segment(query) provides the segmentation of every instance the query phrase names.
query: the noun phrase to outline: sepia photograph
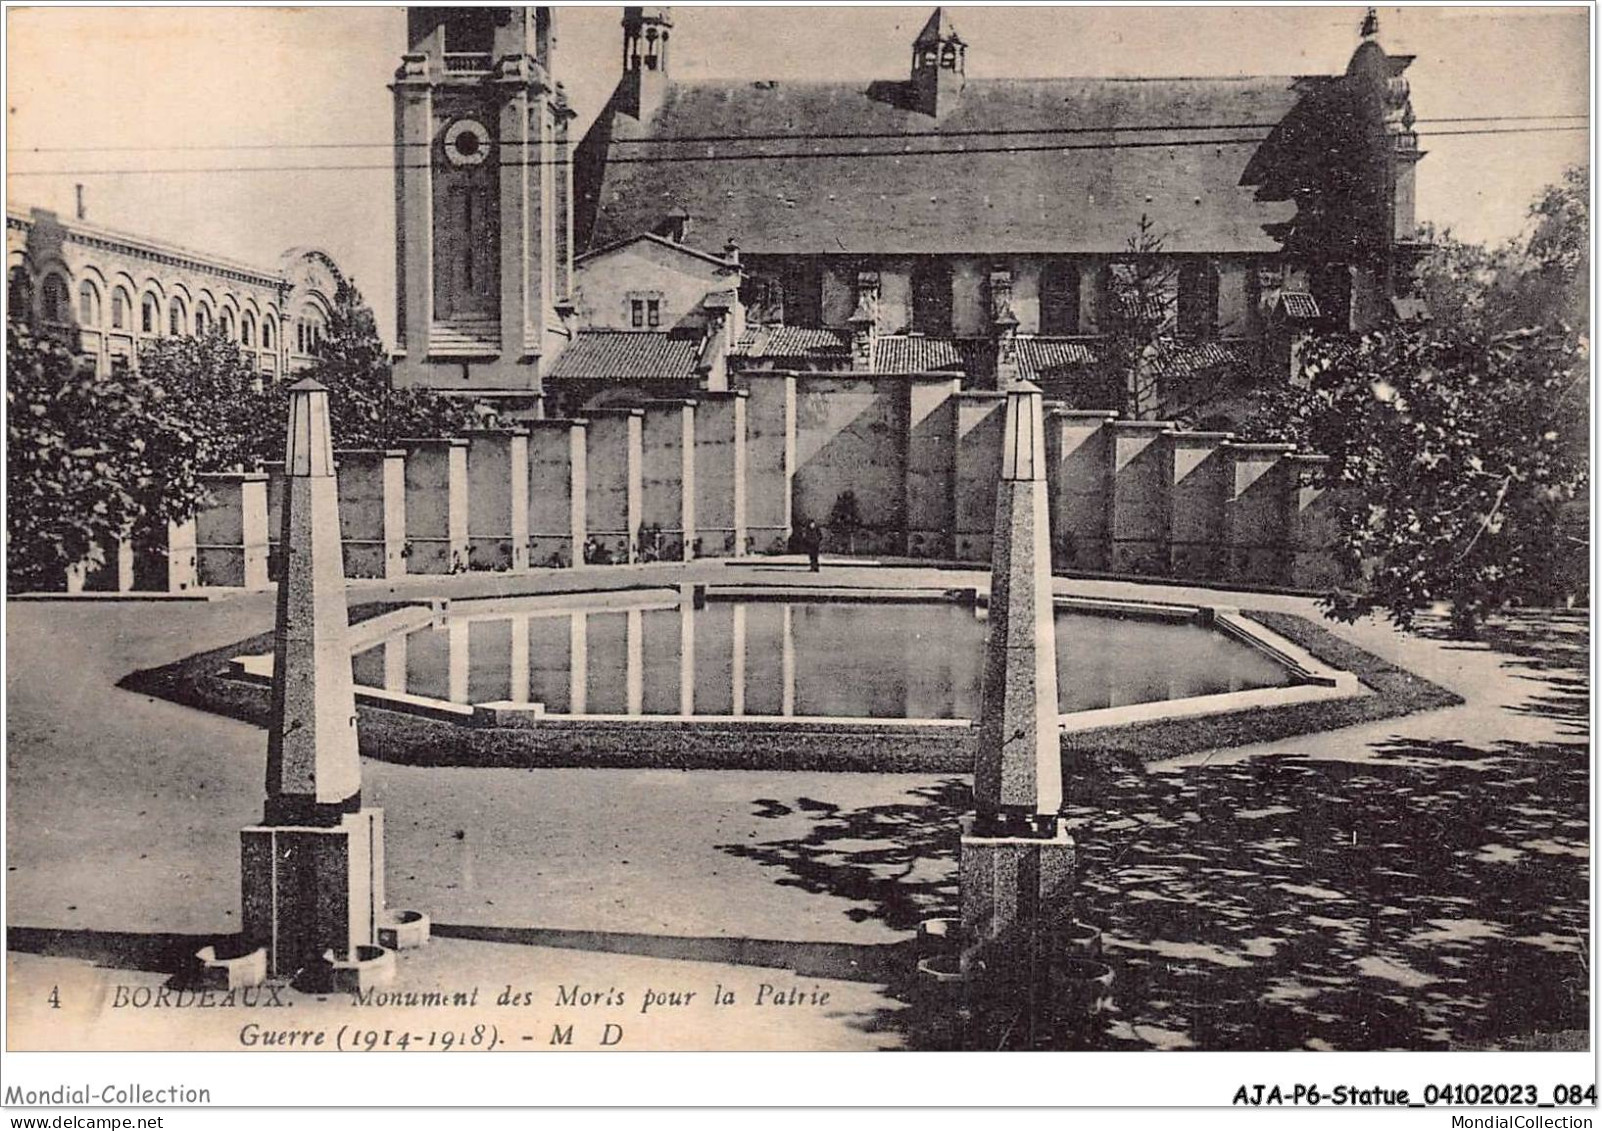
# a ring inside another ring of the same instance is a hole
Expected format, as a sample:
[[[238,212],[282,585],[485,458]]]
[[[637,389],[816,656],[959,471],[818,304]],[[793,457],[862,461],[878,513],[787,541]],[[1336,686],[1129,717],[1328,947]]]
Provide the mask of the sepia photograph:
[[[9,1053],[817,1052],[1119,1053],[1052,1103],[1290,1106],[1294,1074],[1337,1107],[1595,1107],[1591,691],[1591,6],[164,6],[6,7],[5,1046]],[[1172,1053],[1543,1053],[1516,1072],[1405,1068],[1349,1093],[1335,1057],[1252,1073]],[[200,1083],[81,1083],[69,1071],[8,1073],[6,1108],[202,1107],[225,1102]],[[288,1103],[260,1075],[247,1103]]]

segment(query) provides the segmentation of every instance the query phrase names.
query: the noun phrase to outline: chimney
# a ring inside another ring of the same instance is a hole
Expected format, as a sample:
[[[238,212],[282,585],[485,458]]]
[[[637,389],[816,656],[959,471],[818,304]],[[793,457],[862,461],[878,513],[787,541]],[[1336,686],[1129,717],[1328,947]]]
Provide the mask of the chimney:
[[[729,263],[737,265],[740,263],[740,246],[735,238],[730,237],[723,247],[723,251],[724,257]]]
[[[856,371],[871,371],[874,367],[878,333],[880,280],[876,271],[859,271],[857,283],[857,305],[848,322],[851,328],[851,368]]]
[[[77,220],[82,221],[87,219],[85,196],[85,185],[82,183],[75,184],[76,204],[75,214]]]

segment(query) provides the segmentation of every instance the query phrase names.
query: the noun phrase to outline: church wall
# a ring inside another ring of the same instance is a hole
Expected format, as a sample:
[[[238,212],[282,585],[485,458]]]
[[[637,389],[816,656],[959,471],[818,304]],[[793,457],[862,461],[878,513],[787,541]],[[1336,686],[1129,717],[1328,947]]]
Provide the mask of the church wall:
[[[810,520],[826,525],[838,502],[849,490],[855,498],[862,529],[857,548],[897,547],[905,535],[907,405],[905,381],[872,376],[800,375],[796,379],[796,462],[793,509],[795,522]],[[831,551],[840,550],[844,543],[829,542]]]
[[[952,267],[952,334],[957,337],[975,337],[988,336],[992,331],[992,322],[988,281],[990,266],[990,260],[973,257],[955,258]]]
[[[737,279],[731,271],[649,240],[642,240],[584,259],[574,269],[574,297],[578,327],[586,329],[632,330],[631,296],[653,297],[661,301],[661,329],[702,329],[706,320],[701,304],[708,294],[737,287]]]
[[[1012,310],[1018,321],[1017,333],[1022,334],[1038,334],[1040,326],[1040,302],[1039,287],[1042,261],[1033,257],[1014,257],[1008,262],[1012,275]]]

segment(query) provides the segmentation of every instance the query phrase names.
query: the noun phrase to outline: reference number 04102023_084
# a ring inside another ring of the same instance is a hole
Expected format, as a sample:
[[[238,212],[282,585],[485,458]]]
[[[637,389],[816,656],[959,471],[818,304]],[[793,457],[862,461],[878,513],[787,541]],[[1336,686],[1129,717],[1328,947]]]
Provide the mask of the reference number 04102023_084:
[[[1344,1084],[1331,1087],[1314,1084],[1275,1085],[1260,1084],[1241,1084],[1233,1093],[1232,1104],[1238,1106],[1351,1106],[1376,1107],[1479,1106],[1529,1106],[1547,1108],[1565,1106],[1596,1105],[1596,1084],[1557,1084],[1544,1098],[1538,1086],[1531,1084],[1430,1084],[1416,1092],[1408,1089]]]

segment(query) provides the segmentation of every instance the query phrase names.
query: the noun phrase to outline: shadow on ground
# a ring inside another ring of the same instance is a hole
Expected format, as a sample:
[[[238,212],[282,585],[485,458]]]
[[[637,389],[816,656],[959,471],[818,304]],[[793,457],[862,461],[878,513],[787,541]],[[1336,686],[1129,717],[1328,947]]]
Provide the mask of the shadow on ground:
[[[1107,777],[1069,810],[1081,854],[1081,917],[1103,927],[1119,1011],[1107,1037],[1112,1046],[1249,1050],[1494,1047],[1588,1026],[1588,760],[1582,745],[1502,743],[1483,751],[1453,744],[1394,742],[1375,749],[1373,762],[1343,763],[1282,756],[1161,774]],[[852,918],[876,917],[901,930],[954,908],[955,820],[970,803],[965,780],[952,779],[918,791],[908,803],[853,810],[796,801],[815,818],[809,833],[797,839],[723,846],[724,851],[774,869],[776,882],[850,900]],[[769,798],[756,803],[759,815],[779,815],[792,807]]]

